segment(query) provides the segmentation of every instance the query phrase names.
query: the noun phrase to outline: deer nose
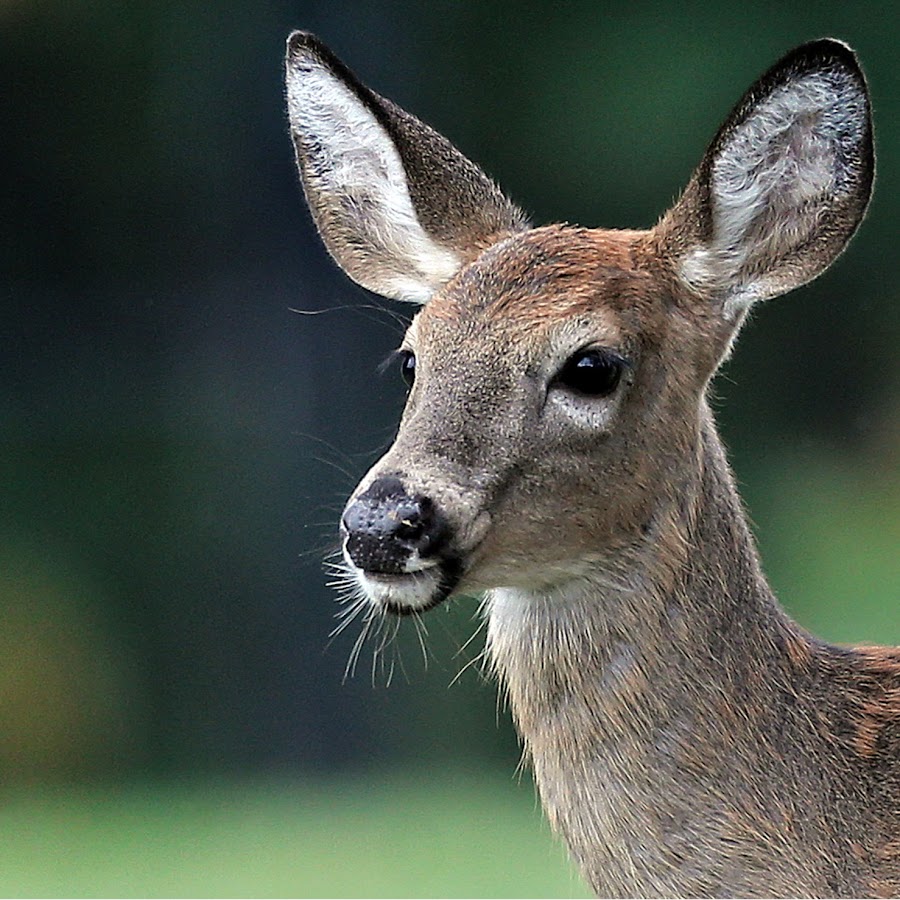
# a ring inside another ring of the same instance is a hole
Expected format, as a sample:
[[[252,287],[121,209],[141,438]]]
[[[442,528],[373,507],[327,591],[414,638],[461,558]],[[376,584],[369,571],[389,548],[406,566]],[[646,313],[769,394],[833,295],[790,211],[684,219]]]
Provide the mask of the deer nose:
[[[351,561],[363,571],[379,574],[404,574],[427,568],[438,560],[429,561],[429,557],[437,557],[449,541],[449,528],[445,518],[428,496],[408,494],[400,480],[392,475],[377,479],[345,509],[341,524],[345,537],[344,548]]]

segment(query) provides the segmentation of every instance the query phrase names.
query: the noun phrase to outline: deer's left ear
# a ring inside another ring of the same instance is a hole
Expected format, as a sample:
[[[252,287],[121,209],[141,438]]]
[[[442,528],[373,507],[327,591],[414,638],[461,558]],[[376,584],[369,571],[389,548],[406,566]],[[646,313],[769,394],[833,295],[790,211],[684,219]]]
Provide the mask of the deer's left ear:
[[[867,87],[853,50],[835,40],[822,40],[799,47],[786,56],[749,89],[718,132],[680,200],[657,226],[656,235],[668,257],[674,259],[680,279],[696,294],[717,304],[725,318],[738,322],[751,302],[779,295],[816,277],[841,253],[862,219],[871,193],[874,165],[871,119]]]

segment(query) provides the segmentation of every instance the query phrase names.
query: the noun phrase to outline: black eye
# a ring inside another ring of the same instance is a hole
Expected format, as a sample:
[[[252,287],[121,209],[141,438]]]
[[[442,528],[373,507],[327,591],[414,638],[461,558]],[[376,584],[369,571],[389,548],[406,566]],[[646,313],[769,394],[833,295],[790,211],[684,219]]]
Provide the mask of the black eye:
[[[414,353],[408,350],[401,350],[399,353],[401,374],[408,387],[412,387],[415,380],[416,359]]]
[[[615,390],[620,380],[625,361],[615,354],[600,350],[583,350],[573,355],[565,364],[555,379],[556,383],[572,391],[586,396],[597,397],[607,396]]]

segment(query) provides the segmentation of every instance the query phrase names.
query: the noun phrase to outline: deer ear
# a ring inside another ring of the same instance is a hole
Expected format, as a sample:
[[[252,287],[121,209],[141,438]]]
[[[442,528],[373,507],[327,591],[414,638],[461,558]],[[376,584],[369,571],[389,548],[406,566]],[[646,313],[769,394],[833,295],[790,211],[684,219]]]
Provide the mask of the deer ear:
[[[495,240],[501,233],[528,228],[525,215],[500,192],[490,179],[440,135],[409,114],[367,88],[314,36],[295,31],[287,41],[286,72],[287,98],[291,133],[304,190],[316,225],[329,253],[349,276],[364,287],[388,297],[422,303],[451,278],[469,255]]]
[[[667,252],[676,258],[680,277],[696,294],[716,300],[726,318],[737,321],[752,302],[781,294],[818,276],[841,253],[862,219],[871,193],[874,163],[870,110],[866,82],[852,50],[836,40],[822,40],[799,47],[786,56],[748,90],[717,134],[681,199],[656,227]]]

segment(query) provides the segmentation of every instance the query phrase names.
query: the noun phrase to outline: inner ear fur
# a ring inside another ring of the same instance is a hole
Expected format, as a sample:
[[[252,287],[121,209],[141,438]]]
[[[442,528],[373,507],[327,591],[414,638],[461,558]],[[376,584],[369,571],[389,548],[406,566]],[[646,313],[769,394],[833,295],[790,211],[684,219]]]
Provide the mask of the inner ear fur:
[[[300,175],[313,218],[329,252],[349,276],[368,289],[394,298],[422,302],[453,276],[463,261],[504,233],[528,228],[527,218],[480,169],[437,132],[365,86],[321,41],[306,32],[294,32],[287,41],[286,72],[288,111]]]
[[[779,295],[816,277],[840,254],[862,220],[870,197],[874,171],[874,157],[870,106],[866,81],[853,51],[842,42],[826,39],[801,46],[788,54],[751,86],[718,131],[679,201],[663,218],[655,230],[660,247],[675,263],[678,276],[694,295],[719,305],[724,316],[738,322],[751,302]]]

